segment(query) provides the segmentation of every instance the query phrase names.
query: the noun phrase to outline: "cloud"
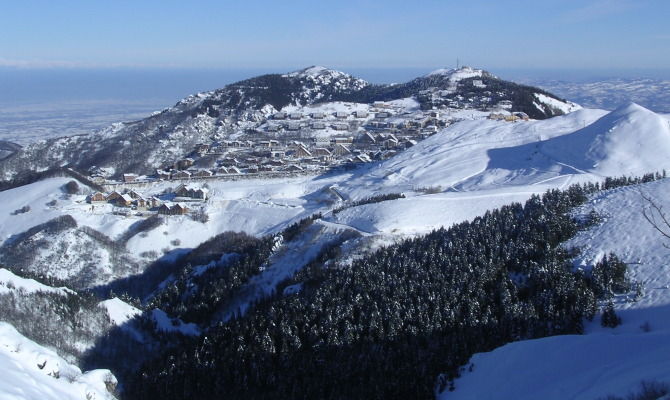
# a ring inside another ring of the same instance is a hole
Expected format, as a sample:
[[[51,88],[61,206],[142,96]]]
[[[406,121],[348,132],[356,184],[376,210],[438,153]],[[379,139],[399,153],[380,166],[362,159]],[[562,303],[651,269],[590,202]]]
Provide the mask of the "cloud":
[[[578,23],[595,20],[609,16],[623,13],[640,5],[644,0],[593,0],[588,2],[584,5],[578,8],[567,11],[561,17],[561,21],[569,23]]]

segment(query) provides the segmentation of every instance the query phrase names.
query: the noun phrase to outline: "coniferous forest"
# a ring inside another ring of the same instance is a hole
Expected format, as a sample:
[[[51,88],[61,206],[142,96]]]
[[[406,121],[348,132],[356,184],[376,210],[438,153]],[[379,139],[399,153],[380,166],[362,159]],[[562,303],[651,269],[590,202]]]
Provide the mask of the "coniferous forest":
[[[625,266],[612,254],[588,271],[575,269],[570,261],[574,255],[559,245],[595,220],[594,216],[578,219],[569,214],[574,207],[585,202],[587,195],[601,189],[599,185],[590,184],[534,196],[525,203],[508,205],[471,220],[381,249],[349,264],[314,262],[279,287],[298,285],[301,289],[287,294],[281,292],[254,305],[246,315],[214,325],[199,337],[187,338],[158,352],[127,380],[124,390],[126,398],[201,399],[386,399],[431,398],[437,393],[454,388],[454,380],[463,368],[478,368],[466,363],[475,352],[488,351],[512,341],[555,335],[582,333],[584,319],[592,319],[601,303],[615,293],[630,292],[632,284],[626,280]],[[203,294],[179,306],[178,314],[187,319],[191,311],[199,316],[221,301],[216,279],[220,279],[226,293],[234,289],[229,274],[219,274],[208,282],[212,299]],[[176,285],[171,294],[156,297],[154,306],[175,310],[175,302],[187,287]],[[233,264],[254,271],[252,264],[265,262],[248,248],[238,250],[241,255]],[[602,188],[611,188],[641,181],[623,178],[607,180]],[[263,250],[257,254],[267,253],[268,241],[261,241]],[[337,255],[332,249],[324,254]]]

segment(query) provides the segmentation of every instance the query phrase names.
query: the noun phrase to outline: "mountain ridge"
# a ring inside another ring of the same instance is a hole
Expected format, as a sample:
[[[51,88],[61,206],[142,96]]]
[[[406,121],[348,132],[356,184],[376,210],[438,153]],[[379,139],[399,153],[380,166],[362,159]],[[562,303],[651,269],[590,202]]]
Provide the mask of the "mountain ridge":
[[[243,138],[252,133],[257,134],[260,126],[271,118],[273,114],[290,105],[304,106],[332,102],[347,102],[371,104],[377,101],[397,100],[409,97],[415,98],[423,110],[444,107],[479,110],[488,109],[505,102],[512,110],[525,112],[532,118],[542,119],[565,113],[554,104],[563,104],[569,111],[576,106],[539,89],[500,80],[488,72],[465,67],[458,70],[421,77],[402,84],[386,85],[374,85],[342,72],[315,66],[285,74],[267,74],[240,81],[215,90],[190,95],[175,104],[142,120],[115,124],[94,134],[52,139],[31,144],[15,151],[0,161],[0,180],[11,180],[24,171],[37,171],[66,166],[89,172],[102,169],[106,175],[118,177],[123,173],[130,172],[148,174],[189,155],[197,144],[233,138]],[[544,104],[543,98],[551,99],[550,104]],[[458,74],[460,79],[451,79]]]

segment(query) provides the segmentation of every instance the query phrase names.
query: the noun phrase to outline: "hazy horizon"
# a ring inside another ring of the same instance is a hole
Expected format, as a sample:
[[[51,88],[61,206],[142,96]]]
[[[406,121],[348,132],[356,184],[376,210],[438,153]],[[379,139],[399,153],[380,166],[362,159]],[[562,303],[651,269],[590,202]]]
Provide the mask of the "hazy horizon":
[[[154,104],[166,107],[191,94],[216,89],[237,81],[268,73],[284,73],[292,70],[280,69],[248,68],[243,69],[185,68],[22,68],[0,67],[0,104],[11,106],[48,103],[91,102],[133,103]],[[504,79],[525,83],[541,80],[561,80],[579,82],[617,78],[626,79],[635,78],[670,79],[670,71],[662,69],[572,69],[488,68],[480,66],[474,66],[486,69]],[[425,74],[439,66],[418,68],[351,68],[331,67],[377,84],[404,82]]]

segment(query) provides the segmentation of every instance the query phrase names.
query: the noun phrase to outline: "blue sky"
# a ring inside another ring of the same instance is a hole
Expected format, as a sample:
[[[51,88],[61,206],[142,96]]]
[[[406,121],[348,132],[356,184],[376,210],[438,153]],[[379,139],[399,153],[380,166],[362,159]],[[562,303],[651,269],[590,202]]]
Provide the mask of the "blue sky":
[[[0,66],[41,68],[45,67],[250,68],[284,71],[315,64],[345,69],[360,68],[426,68],[454,65],[457,57],[465,64],[486,68],[573,68],[616,69],[639,68],[670,69],[670,0],[492,0],[352,1],[340,0],[329,2],[294,0],[277,1],[91,0],[16,0],[4,2],[0,11]]]

